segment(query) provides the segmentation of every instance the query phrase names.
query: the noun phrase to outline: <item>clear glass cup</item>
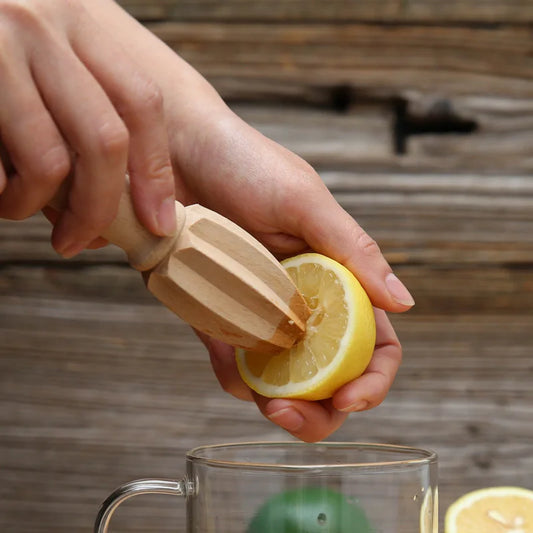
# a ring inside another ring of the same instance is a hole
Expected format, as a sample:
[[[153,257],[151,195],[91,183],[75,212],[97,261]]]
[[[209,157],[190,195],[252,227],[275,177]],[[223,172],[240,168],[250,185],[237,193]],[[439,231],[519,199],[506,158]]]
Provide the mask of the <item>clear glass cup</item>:
[[[95,524],[95,533],[107,532],[112,513],[125,500],[135,495],[158,493],[182,496],[186,502],[186,531],[192,533],[437,533],[437,457],[435,452],[404,446],[365,443],[331,442],[312,444],[297,442],[258,442],[213,445],[194,448],[186,454],[186,474],[178,479],[145,479],[130,482],[118,488],[102,505]]]

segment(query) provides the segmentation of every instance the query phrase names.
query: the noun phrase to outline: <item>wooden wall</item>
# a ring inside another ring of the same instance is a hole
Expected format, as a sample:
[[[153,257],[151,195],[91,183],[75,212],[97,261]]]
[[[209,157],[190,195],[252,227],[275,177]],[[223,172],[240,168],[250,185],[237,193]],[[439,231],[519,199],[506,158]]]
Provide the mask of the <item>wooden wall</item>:
[[[527,0],[508,2],[463,0],[361,1],[121,0],[121,4],[203,73],[241,117],[311,162],[346,209],[377,239],[391,264],[413,293],[418,304],[409,314],[391,316],[404,346],[404,363],[388,398],[378,409],[352,416],[331,439],[401,443],[433,448],[439,453],[441,513],[462,493],[479,487],[516,484],[533,489],[533,74],[532,3]],[[254,407],[234,400],[218,388],[203,349],[190,331],[146,292],[138,275],[127,267],[120,252],[109,248],[63,261],[50,250],[48,224],[39,215],[22,223],[0,221],[0,531],[55,532],[89,531],[100,501],[119,483],[138,477],[175,476],[183,471],[182,453],[193,445],[225,441],[285,438],[284,433],[259,416]],[[113,531],[182,531],[183,504],[166,497],[148,497],[129,503],[115,515]]]

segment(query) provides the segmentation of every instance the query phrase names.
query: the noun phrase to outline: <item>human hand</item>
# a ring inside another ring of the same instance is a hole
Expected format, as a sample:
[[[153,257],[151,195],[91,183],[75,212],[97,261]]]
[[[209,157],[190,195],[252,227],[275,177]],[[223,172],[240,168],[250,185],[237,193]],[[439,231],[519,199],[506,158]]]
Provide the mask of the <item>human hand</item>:
[[[242,400],[254,400],[263,414],[301,440],[310,441],[322,440],[341,426],[349,412],[366,410],[381,403],[391,386],[401,360],[401,346],[384,310],[401,312],[410,308],[414,302],[383,257],[377,245],[339,205],[313,170],[298,157],[261,135],[227,111],[218,115],[218,120],[209,127],[204,126],[195,141],[196,151],[184,149],[180,144],[172,159],[179,162],[179,175],[191,198],[233,219],[257,237],[280,258],[301,253],[310,249],[328,256],[344,264],[358,277],[374,304],[377,330],[376,347],[369,367],[361,377],[343,386],[330,400],[318,402],[264,398],[252,392],[241,379],[236,368],[233,348],[200,334],[209,351],[213,368],[224,390]]]
[[[232,348],[212,339],[203,338],[209,350],[214,370],[223,388],[238,398],[255,401],[264,415],[302,440],[314,441],[323,439],[340,426],[349,412],[373,407],[382,401],[390,388],[401,359],[401,347],[384,311],[402,312],[410,308],[414,302],[383,257],[377,245],[338,204],[313,169],[298,157],[262,135],[239,119],[228,109],[214,90],[199,74],[109,0],[94,0],[85,6],[90,15],[88,24],[98,37],[103,32],[109,44],[121,54],[126,48],[137,64],[131,67],[141,79],[154,81],[161,92],[164,120],[167,129],[177,197],[184,203],[198,202],[232,219],[259,239],[280,258],[297,254],[310,249],[328,256],[342,263],[355,273],[369,295],[376,309],[377,337],[375,353],[365,375],[341,388],[329,401],[313,402],[261,398],[253,394],[241,381],[236,368]],[[104,69],[98,81],[101,85],[110,78],[114,81],[106,95],[112,104],[117,99],[128,109],[128,93],[109,71],[89,49],[84,62]],[[154,154],[161,154],[156,145],[165,135],[156,133],[143,148],[141,141],[148,128],[138,135],[139,144],[130,145],[130,166],[140,165],[144,159],[154,162]],[[157,131],[156,122],[131,118],[130,139],[146,124]],[[88,31],[75,39],[77,56],[89,40]],[[74,128],[71,142],[79,143],[85,136],[68,120],[64,125]],[[88,150],[82,169],[92,169],[91,159],[100,153]],[[100,131],[85,117],[83,132]],[[81,201],[81,182],[72,194],[73,200]],[[75,38],[61,32],[63,48]],[[76,169],[76,178],[89,178],[92,173]],[[121,79],[131,63],[126,57],[126,66],[119,67]],[[157,213],[153,203],[147,202],[143,207],[148,211]],[[66,223],[58,221],[54,232],[61,232]],[[93,20],[98,20],[102,28],[92,26]],[[9,202],[4,200],[0,207],[6,209]],[[91,201],[102,200],[94,193]],[[17,155],[15,162],[27,159]],[[128,113],[123,114],[126,127]],[[123,156],[121,171],[126,167]],[[88,240],[85,232],[81,241]],[[113,175],[120,173],[113,167]],[[139,170],[133,176],[143,175]]]
[[[114,219],[125,181],[125,173],[129,170],[132,199],[139,221],[157,235],[171,234],[175,231],[174,185],[161,92],[157,84],[133,59],[124,46],[91,15],[82,2],[68,2],[64,0],[0,0],[0,40],[2,47],[0,62],[0,139],[10,159],[10,164],[0,162],[0,218],[24,219],[46,206],[69,175],[67,203],[61,214],[47,207],[46,214],[54,223],[52,242],[57,251],[69,258],[86,247],[102,243],[96,238]],[[102,8],[114,7],[110,1],[101,2]]]
[[[369,295],[375,308],[377,335],[375,351],[369,366],[361,377],[342,387],[330,400],[319,402],[264,398],[252,393],[240,378],[236,367],[233,348],[200,334],[209,351],[213,368],[223,388],[241,400],[254,400],[265,416],[302,440],[315,441],[323,439],[340,427],[349,412],[367,409],[378,405],[386,396],[401,361],[401,347],[385,311],[403,312],[415,304],[406,288],[395,276],[376,244],[335,200],[314,170],[300,158],[262,135],[233,114],[205,79],[154,36],[143,29],[132,19],[127,19],[117,6],[113,16],[100,17],[106,0],[94,0],[90,5],[98,20],[104,20],[109,31],[127,45],[143,68],[162,89],[172,163],[176,179],[176,196],[185,204],[197,202],[233,220],[254,235],[280,258],[301,253],[310,249],[328,256],[347,266],[358,278]]]

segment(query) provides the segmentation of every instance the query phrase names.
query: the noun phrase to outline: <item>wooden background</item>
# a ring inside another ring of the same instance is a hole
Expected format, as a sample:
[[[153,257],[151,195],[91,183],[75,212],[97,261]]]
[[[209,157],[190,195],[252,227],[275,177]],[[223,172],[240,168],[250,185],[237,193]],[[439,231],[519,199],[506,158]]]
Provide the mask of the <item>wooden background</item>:
[[[311,162],[346,209],[377,239],[388,259],[414,295],[418,305],[408,314],[391,316],[404,347],[405,361],[387,400],[377,409],[353,416],[331,439],[401,443],[436,449],[440,457],[441,520],[448,504],[468,490],[494,485],[519,485],[533,489],[533,172],[533,5],[531,1],[341,0],[226,0],[124,0],[119,2],[201,71],[243,118]],[[0,222],[0,532],[89,532],[100,502],[118,484],[137,477],[179,475],[183,470],[183,452],[194,445],[226,441],[285,438],[285,434],[261,417],[253,406],[232,399],[218,387],[204,351],[191,332],[147,293],[138,274],[127,267],[120,252],[109,248],[64,262],[50,249],[48,224],[39,215],[22,223]],[[115,515],[112,531],[159,532],[182,531],[183,504],[167,497],[147,497],[129,502]]]

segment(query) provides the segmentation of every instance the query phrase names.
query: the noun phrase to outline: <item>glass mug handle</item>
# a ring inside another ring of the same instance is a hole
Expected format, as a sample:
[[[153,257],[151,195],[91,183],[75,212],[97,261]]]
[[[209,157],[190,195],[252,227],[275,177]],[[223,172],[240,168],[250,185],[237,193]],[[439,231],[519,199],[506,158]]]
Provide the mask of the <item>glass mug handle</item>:
[[[178,496],[185,496],[190,492],[188,484],[185,480],[157,479],[141,479],[129,482],[119,487],[102,503],[95,522],[94,533],[107,533],[110,520],[112,515],[119,505],[129,498],[140,495],[151,494],[164,494]]]

